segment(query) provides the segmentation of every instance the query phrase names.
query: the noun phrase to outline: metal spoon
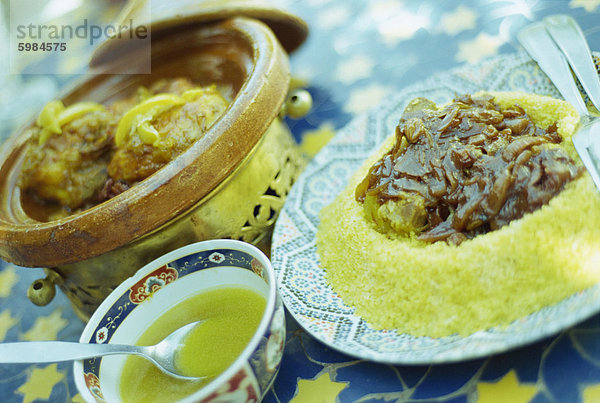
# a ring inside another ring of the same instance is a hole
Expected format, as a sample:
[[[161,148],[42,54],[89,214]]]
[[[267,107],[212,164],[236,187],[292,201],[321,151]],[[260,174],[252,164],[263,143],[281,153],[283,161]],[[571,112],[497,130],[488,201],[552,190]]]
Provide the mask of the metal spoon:
[[[193,380],[199,380],[204,378],[185,376],[179,373],[175,366],[175,359],[177,351],[181,346],[183,341],[193,328],[204,321],[196,321],[177,329],[158,344],[151,346],[141,346],[114,344],[101,344],[53,341],[22,342],[8,343],[0,343],[0,363],[35,363],[56,362],[85,359],[107,355],[122,354],[132,354],[141,356],[151,361],[166,374],[180,379]]]
[[[525,27],[518,35],[519,41],[539,66],[547,75],[565,99],[574,106],[580,115],[580,124],[572,139],[576,150],[599,191],[600,189],[600,118],[595,114],[590,113],[583,99],[571,72],[571,68],[579,79],[584,90],[596,108],[600,108],[600,80],[592,59],[592,55],[582,30],[572,17],[565,15],[553,15],[545,18],[543,22],[535,22]]]

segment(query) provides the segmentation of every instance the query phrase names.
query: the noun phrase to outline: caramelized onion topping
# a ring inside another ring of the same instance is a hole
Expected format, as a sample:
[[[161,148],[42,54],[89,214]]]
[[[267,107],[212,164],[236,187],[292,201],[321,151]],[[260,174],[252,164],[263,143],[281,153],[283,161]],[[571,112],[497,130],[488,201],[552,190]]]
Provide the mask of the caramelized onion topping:
[[[580,175],[583,171],[558,145],[563,139],[556,131],[556,123],[546,129],[538,128],[518,104],[502,110],[489,95],[476,96],[462,95],[441,109],[425,98],[416,98],[406,107],[396,129],[396,142],[393,148],[371,167],[367,175],[357,187],[355,193],[356,200],[363,203],[366,214],[381,232],[393,231],[402,235],[416,234],[419,239],[430,242],[444,240],[449,243],[458,244],[468,238],[497,229],[541,207],[562,190],[567,183]]]

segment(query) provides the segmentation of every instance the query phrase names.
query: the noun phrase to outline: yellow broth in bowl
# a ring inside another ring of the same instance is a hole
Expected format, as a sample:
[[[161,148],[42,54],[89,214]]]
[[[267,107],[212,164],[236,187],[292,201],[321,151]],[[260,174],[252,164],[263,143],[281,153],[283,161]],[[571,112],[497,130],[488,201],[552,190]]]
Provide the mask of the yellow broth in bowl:
[[[193,393],[209,382],[228,368],[242,352],[257,330],[265,309],[266,299],[255,291],[240,287],[228,286],[206,290],[183,301],[159,317],[142,335],[137,341],[137,345],[153,345],[181,326],[196,320],[204,321],[189,334],[175,357],[175,364],[182,374],[206,378],[201,381],[185,381],[168,376],[147,360],[136,356],[128,357],[123,368],[120,384],[120,394],[123,402],[141,401],[146,402],[158,402],[179,400]]]

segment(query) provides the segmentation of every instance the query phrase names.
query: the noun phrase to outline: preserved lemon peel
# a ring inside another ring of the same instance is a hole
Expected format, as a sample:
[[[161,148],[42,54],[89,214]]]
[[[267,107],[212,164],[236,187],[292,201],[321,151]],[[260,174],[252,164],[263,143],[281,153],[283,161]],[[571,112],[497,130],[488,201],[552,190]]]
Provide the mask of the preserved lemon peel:
[[[88,113],[98,111],[104,110],[106,108],[101,104],[93,102],[79,102],[81,103],[76,103],[68,107],[61,112],[58,117],[58,123],[62,126]]]
[[[160,135],[156,129],[148,121],[144,121],[138,126],[136,131],[139,137],[143,143],[147,144],[151,144],[155,145],[160,139]]]
[[[216,87],[217,86],[213,85],[212,86],[204,88],[195,88],[187,90],[181,95],[182,98],[189,102],[194,100],[201,96],[203,96],[207,94],[208,93],[216,93]]]
[[[45,105],[37,118],[36,123],[42,130],[38,140],[40,145],[45,143],[51,134],[58,134],[62,133],[62,126],[88,113],[105,109],[103,105],[93,102],[84,102],[76,103],[66,108],[61,100],[54,100]]]
[[[150,124],[158,115],[174,107],[185,103],[185,98],[172,94],[158,94],[142,102],[128,110],[119,121],[115,137],[116,146],[120,148],[134,131],[145,144],[154,144],[159,138],[159,133]]]
[[[58,116],[65,108],[64,104],[60,100],[56,100],[50,102],[44,106],[38,117],[36,121],[37,125],[44,129],[48,130],[50,133],[54,133],[58,134],[61,133],[61,129],[60,125],[58,121]]]

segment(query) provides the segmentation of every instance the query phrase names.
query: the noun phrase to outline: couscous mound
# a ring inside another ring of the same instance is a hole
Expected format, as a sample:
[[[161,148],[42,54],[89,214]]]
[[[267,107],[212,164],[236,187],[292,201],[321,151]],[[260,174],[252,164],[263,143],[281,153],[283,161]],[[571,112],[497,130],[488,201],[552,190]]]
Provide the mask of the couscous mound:
[[[466,335],[491,327],[507,325],[513,321],[559,301],[600,281],[600,196],[587,172],[571,182],[546,205],[501,228],[465,241],[457,246],[443,242],[427,243],[413,236],[395,237],[376,231],[372,222],[365,218],[363,206],[355,200],[355,189],[370,168],[395,142],[391,135],[378,152],[370,156],[350,180],[345,190],[320,213],[321,222],[317,234],[317,251],[328,282],[347,304],[356,308],[356,313],[377,328],[395,329],[399,332],[419,336],[441,337],[456,334]],[[579,121],[576,111],[566,102],[547,97],[517,92],[494,92],[495,101],[503,108],[516,104],[520,105],[538,126],[545,128],[556,121],[558,133],[565,139],[560,146],[580,165],[580,160],[570,140]]]

